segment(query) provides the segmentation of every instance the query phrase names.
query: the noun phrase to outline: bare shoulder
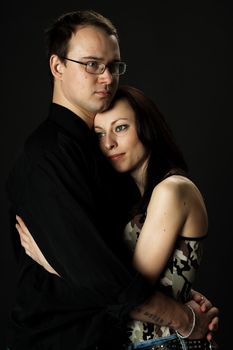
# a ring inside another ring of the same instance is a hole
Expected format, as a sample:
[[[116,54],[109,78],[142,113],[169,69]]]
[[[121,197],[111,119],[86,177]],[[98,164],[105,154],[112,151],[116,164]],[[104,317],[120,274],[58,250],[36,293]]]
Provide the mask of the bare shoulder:
[[[156,203],[162,203],[166,206],[170,206],[173,207],[173,211],[176,210],[182,210],[183,214],[189,215],[194,212],[207,217],[207,213],[205,203],[202,195],[200,191],[196,185],[191,180],[186,177],[179,175],[172,175],[160,182],[154,189],[152,193],[151,200],[151,205],[156,205]]]
[[[150,201],[148,207],[148,213],[153,212],[156,210],[160,212],[161,210],[165,212],[172,211],[174,214],[177,210],[177,214],[185,216],[186,215],[187,207],[186,203],[189,196],[192,190],[192,182],[182,176],[172,175],[159,183],[153,190]]]
[[[160,182],[154,189],[152,195],[152,197],[165,196],[172,199],[181,200],[186,198],[194,194],[200,197],[202,197],[201,193],[197,187],[191,180],[186,177],[179,175],[172,175]]]
[[[172,216],[182,217],[183,222],[183,226],[180,234],[184,236],[201,236],[207,233],[208,225],[208,215],[203,197],[197,186],[189,179],[183,176],[177,175],[172,175],[159,183],[154,189],[151,197],[150,208],[161,206],[170,212]]]

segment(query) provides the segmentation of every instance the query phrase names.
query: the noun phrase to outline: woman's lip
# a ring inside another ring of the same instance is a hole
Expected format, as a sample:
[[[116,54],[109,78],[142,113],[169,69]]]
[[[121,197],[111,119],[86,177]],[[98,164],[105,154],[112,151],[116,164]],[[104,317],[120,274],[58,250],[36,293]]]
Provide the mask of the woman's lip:
[[[124,154],[125,153],[121,153],[119,154],[115,154],[107,157],[111,160],[117,160],[123,156]]]

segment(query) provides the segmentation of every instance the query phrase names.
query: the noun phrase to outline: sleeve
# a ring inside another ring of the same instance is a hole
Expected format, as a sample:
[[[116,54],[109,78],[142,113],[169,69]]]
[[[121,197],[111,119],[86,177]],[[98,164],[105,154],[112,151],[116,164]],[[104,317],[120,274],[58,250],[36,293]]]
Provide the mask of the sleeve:
[[[84,307],[87,300],[91,301],[93,306],[106,308],[112,318],[123,319],[132,308],[144,301],[147,296],[149,287],[140,275],[126,268],[107,245],[98,231],[95,224],[95,203],[93,199],[87,174],[85,170],[85,162],[75,156],[75,160],[68,154],[62,156],[50,153],[39,162],[31,162],[25,155],[18,164],[13,175],[14,179],[21,179],[21,183],[15,180],[11,182],[11,190],[18,195],[14,199],[16,203],[16,210],[21,215],[42,252],[48,261],[79,298],[86,294],[90,297],[78,301]]]

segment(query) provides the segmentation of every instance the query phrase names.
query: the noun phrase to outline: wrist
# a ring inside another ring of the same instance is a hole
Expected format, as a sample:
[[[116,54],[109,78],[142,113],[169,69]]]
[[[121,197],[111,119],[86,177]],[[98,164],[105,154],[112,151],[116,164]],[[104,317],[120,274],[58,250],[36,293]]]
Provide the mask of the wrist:
[[[186,313],[188,317],[188,321],[186,323],[186,327],[185,327],[175,330],[177,335],[181,338],[184,339],[189,338],[192,334],[194,330],[196,323],[196,316],[194,311],[192,307],[188,304],[185,305],[186,309]]]

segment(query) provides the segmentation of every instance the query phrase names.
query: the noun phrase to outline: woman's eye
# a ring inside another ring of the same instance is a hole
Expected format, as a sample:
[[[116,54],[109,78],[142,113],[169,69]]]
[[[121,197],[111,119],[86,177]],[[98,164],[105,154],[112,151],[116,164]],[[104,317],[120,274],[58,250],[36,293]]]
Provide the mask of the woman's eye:
[[[128,125],[120,125],[116,127],[115,130],[116,132],[120,132],[128,128]]]
[[[105,135],[105,133],[103,132],[96,132],[96,135],[98,139],[100,139],[104,137]]]

